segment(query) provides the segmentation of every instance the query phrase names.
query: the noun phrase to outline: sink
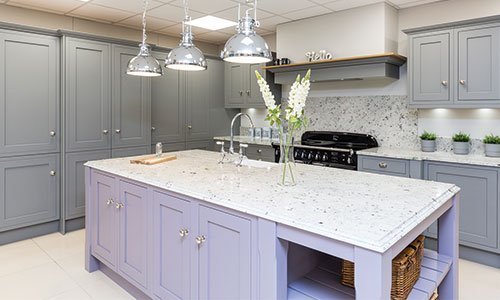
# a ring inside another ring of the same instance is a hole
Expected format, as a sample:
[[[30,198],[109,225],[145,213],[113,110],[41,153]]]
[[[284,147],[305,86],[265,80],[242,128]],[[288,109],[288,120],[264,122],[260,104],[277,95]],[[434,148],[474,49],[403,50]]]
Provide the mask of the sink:
[[[241,165],[243,166],[247,166],[253,168],[258,168],[269,169],[277,165],[276,164],[276,163],[267,162],[263,161],[253,160],[246,159],[242,161]]]

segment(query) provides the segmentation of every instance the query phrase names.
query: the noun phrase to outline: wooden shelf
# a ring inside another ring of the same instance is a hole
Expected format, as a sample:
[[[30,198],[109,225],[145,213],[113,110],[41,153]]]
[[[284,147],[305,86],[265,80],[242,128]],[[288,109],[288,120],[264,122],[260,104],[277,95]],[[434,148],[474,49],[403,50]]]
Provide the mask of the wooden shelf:
[[[297,63],[286,65],[261,67],[265,70],[275,74],[275,82],[279,84],[289,84],[293,82],[298,73],[304,75],[308,69],[312,69],[311,82],[330,81],[353,80],[359,80],[375,78],[380,78],[399,79],[399,67],[407,61],[406,57],[393,53],[384,53],[384,54],[360,56],[310,62]]]
[[[320,266],[303,277],[289,284],[288,289],[288,299],[298,300],[325,299],[331,300],[336,299],[355,299],[355,289],[340,285],[340,275],[336,269],[327,264]],[[441,255],[434,251],[425,249],[420,277],[409,296],[407,300],[426,300],[430,299],[434,292],[439,286],[449,270],[453,260],[447,256]]]

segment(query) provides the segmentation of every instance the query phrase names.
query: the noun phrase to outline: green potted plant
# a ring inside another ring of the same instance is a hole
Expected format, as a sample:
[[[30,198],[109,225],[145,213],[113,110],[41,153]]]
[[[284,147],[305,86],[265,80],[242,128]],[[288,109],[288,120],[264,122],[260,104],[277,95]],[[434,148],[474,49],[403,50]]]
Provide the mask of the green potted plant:
[[[486,156],[491,157],[500,157],[500,136],[496,136],[492,134],[488,135],[486,135],[483,141],[485,145],[485,152]]]
[[[454,134],[452,138],[453,142],[453,153],[461,155],[465,155],[469,154],[470,150],[470,135],[462,132],[461,132]]]
[[[437,136],[435,133],[431,133],[424,130],[423,134],[420,136],[421,142],[421,150],[424,152],[432,152],[436,151],[436,142]]]

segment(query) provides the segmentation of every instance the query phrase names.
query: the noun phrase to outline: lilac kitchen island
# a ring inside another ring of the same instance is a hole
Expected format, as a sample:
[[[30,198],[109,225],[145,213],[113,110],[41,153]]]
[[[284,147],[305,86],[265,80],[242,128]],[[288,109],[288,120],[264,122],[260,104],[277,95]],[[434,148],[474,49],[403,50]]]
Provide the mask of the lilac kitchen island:
[[[279,169],[277,164],[248,161],[241,168],[229,163],[218,165],[219,153],[194,150],[176,153],[178,160],[152,166],[130,164],[128,158],[122,158],[88,162],[86,168],[86,269],[90,272],[100,269],[140,298],[146,296],[155,299],[364,299],[390,299],[391,279],[391,260],[430,225],[439,219],[439,252],[425,250],[421,275],[409,299],[428,299],[437,288],[441,299],[458,299],[458,187],[448,184],[306,165],[297,165],[298,184],[292,188],[277,185]],[[355,289],[340,285],[336,262],[339,258],[355,262]]]

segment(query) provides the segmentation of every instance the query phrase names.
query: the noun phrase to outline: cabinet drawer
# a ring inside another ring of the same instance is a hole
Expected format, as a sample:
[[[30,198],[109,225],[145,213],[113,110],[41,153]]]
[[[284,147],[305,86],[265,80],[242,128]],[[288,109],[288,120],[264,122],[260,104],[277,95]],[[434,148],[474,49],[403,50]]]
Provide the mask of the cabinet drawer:
[[[377,157],[367,157],[359,156],[359,171],[390,175],[395,176],[406,177],[410,177],[409,168],[409,161],[402,159],[396,159]]]
[[[275,162],[274,152],[274,148],[270,146],[258,145],[249,145],[248,149],[247,150],[247,156],[249,159],[260,160],[271,162]]]

